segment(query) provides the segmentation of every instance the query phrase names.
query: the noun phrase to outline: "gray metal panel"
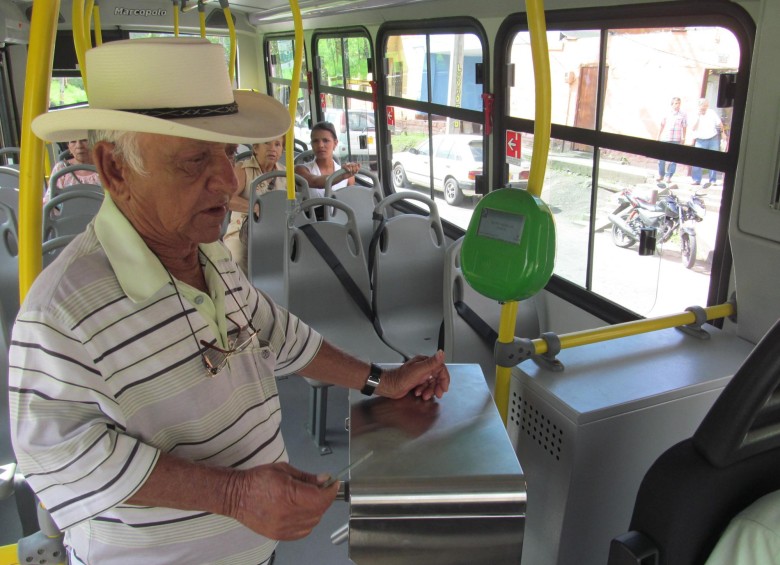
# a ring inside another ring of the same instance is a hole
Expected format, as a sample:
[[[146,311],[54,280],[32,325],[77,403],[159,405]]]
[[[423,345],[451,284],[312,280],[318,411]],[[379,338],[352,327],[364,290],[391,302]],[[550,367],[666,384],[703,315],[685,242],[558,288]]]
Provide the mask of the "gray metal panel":
[[[563,373],[552,373],[527,362],[512,370],[508,429],[526,473],[529,494],[523,560],[534,565],[601,565],[606,562],[610,539],[627,530],[638,487],[649,466],[665,450],[690,435],[754,345],[708,326],[711,339],[703,342],[672,329],[564,350],[559,356],[567,367]]]
[[[672,328],[564,350],[557,356],[567,368],[564,372],[557,373],[541,369],[531,361],[524,362],[517,368],[530,377],[528,385],[574,422],[581,424],[622,413],[627,403],[631,403],[633,409],[654,405],[661,394],[668,400],[723,387],[752,349],[753,344],[705,324],[710,340],[699,340]]]
[[[375,452],[366,462],[352,470],[349,486],[350,512],[350,557],[357,563],[386,564],[430,563],[455,564],[519,563],[523,536],[526,494],[524,477],[479,365],[448,365],[452,378],[450,390],[440,401],[426,402],[411,396],[398,401],[365,397],[352,390],[350,394],[350,461],[356,461],[370,451]]]

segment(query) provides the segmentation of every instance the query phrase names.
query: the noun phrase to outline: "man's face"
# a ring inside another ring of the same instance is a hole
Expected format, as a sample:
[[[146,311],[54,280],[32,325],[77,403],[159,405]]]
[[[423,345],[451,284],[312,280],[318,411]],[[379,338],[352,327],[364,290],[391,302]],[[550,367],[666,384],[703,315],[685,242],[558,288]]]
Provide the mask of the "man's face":
[[[152,134],[140,134],[138,141],[147,175],[139,175],[130,171],[127,177],[129,196],[122,209],[143,237],[172,247],[216,241],[219,237],[229,198],[237,189],[237,182],[228,153],[231,147],[227,144],[209,142]]]

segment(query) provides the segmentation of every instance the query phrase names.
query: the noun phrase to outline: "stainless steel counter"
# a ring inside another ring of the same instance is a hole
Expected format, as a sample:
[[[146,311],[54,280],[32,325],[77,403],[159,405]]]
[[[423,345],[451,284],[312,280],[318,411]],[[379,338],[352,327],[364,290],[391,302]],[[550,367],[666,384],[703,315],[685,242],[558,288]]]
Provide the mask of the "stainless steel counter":
[[[372,450],[374,454],[351,472],[348,496],[350,503],[349,556],[357,565],[452,565],[507,564],[520,562],[525,521],[526,487],[524,476],[479,366],[475,365],[448,365],[452,378],[450,391],[439,401],[425,402],[413,397],[394,401],[381,398],[368,398],[355,391],[350,392],[350,461],[356,461]]]

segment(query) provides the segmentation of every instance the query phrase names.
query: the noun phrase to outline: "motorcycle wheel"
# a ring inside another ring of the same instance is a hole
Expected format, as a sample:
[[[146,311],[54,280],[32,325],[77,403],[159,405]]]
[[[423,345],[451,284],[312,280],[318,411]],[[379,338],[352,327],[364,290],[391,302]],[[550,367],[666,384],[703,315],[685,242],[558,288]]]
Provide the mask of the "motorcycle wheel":
[[[613,243],[620,248],[629,248],[635,243],[636,239],[625,233],[626,232],[613,223],[611,232]],[[628,225],[632,219],[632,213],[628,212],[620,216]]]
[[[683,232],[681,235],[681,259],[684,266],[690,270],[695,264],[696,260],[697,244],[695,235]]]

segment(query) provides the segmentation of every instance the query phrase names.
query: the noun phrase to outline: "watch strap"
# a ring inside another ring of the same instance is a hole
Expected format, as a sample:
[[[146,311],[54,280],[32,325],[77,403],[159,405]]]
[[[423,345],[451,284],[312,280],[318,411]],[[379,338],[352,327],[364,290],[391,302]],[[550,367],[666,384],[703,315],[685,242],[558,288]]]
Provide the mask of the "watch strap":
[[[361,393],[367,396],[372,396],[379,385],[383,372],[383,370],[377,365],[371,362],[370,371],[365,384],[361,390]]]

